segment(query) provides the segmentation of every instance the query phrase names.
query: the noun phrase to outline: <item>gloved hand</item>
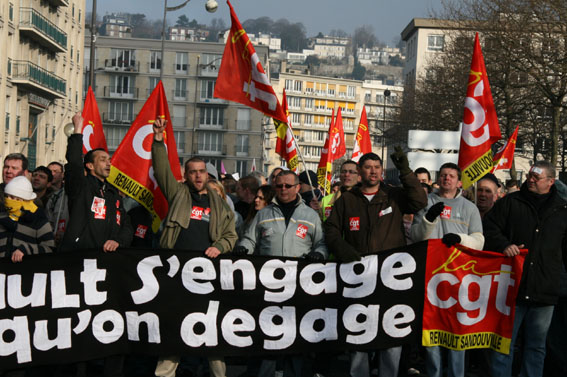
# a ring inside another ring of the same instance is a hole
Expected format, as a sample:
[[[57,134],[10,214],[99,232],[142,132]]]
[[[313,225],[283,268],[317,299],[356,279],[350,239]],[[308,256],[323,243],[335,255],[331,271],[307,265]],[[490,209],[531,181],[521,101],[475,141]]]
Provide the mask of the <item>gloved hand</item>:
[[[337,254],[335,254],[337,258],[340,262],[347,263],[361,260],[361,256],[355,251],[354,250],[350,250],[350,248],[346,248]]]
[[[248,250],[243,246],[236,246],[232,251],[232,255],[240,256],[248,254]]]
[[[324,260],[324,256],[320,253],[315,251],[312,251],[305,255],[305,257],[309,262],[313,262],[316,263],[321,262]]]
[[[395,152],[390,156],[394,164],[399,171],[401,176],[411,173],[411,170],[409,166],[409,162],[406,154],[405,154],[400,146],[396,146],[395,148]]]
[[[458,234],[452,233],[448,233],[443,236],[442,241],[446,246],[450,247],[455,245],[456,244],[461,242],[461,238]]]
[[[443,202],[439,202],[431,206],[425,215],[425,217],[429,222],[433,222],[436,218],[440,216],[443,211],[445,206]]]

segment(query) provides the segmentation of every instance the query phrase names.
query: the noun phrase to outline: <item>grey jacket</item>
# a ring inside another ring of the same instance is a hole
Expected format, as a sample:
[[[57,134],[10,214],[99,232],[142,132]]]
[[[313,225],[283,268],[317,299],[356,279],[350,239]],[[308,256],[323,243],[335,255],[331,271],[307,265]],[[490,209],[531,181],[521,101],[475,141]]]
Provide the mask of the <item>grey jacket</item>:
[[[299,200],[286,228],[285,218],[275,198],[272,203],[258,212],[243,235],[239,245],[245,247],[250,252],[260,255],[295,257],[301,257],[312,251],[317,251],[327,258],[328,252],[324,242],[324,236],[321,221],[317,212],[304,204],[303,200]]]

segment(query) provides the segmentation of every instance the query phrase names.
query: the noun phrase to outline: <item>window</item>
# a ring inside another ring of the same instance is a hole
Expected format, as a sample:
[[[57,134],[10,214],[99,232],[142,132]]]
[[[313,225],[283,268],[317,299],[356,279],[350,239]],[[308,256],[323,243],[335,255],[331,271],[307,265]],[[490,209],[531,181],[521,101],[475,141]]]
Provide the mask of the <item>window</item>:
[[[442,35],[429,35],[428,38],[428,47],[427,45],[428,50],[433,51],[443,51],[444,47],[444,36]]]
[[[177,99],[186,99],[187,95],[187,80],[185,79],[176,79],[175,81],[175,85],[174,98]]]
[[[314,99],[310,98],[306,98],[305,101],[305,109],[308,110],[313,110],[314,103]]]
[[[126,69],[135,68],[135,50],[113,49],[111,51],[111,59],[106,60],[106,67],[114,67]]]
[[[222,55],[212,54],[203,54],[202,57],[201,63],[200,63],[202,68],[201,72],[204,73],[217,73],[221,63]]]
[[[223,144],[223,134],[219,132],[200,132],[198,138],[198,152],[204,152],[221,153]]]
[[[297,92],[301,92],[302,90],[302,86],[303,82],[299,80],[295,80],[294,83],[293,90]]]
[[[214,80],[204,80],[202,81],[201,82],[201,93],[200,98],[203,99],[213,99],[213,97],[215,82]]]
[[[236,140],[236,154],[237,156],[244,155],[248,155],[249,141],[249,135],[237,135]]]
[[[181,131],[174,131],[174,136],[177,148],[177,151],[180,153],[184,153],[185,149],[185,132]]]
[[[348,86],[347,91],[347,97],[350,98],[354,98],[356,94],[356,87],[352,86]]]
[[[301,122],[301,114],[297,113],[292,113],[292,124],[300,124]]]
[[[301,98],[299,97],[287,97],[288,101],[288,105],[290,108],[299,109],[301,108]]]
[[[236,128],[238,130],[250,130],[251,123],[250,116],[250,109],[246,108],[247,109],[238,109],[237,115]]]
[[[293,80],[287,80],[286,78],[285,83],[285,87],[286,91],[292,91],[293,89]]]
[[[161,51],[153,51],[151,52],[150,61],[150,71],[157,71],[161,69]]]
[[[113,96],[131,95],[133,90],[133,86],[131,83],[131,76],[110,76],[110,95]]]
[[[188,71],[188,55],[187,53],[177,52],[176,55],[176,64],[175,69],[176,73],[187,73]]]
[[[224,121],[224,109],[215,107],[205,107],[200,109],[200,126],[209,126],[213,127],[222,128]]]
[[[173,116],[172,123],[173,127],[185,127],[186,119],[186,106],[184,105],[173,105]]]
[[[313,115],[311,114],[305,114],[304,117],[304,125],[309,125],[313,124]]]
[[[240,177],[244,177],[244,176],[248,175],[247,165],[247,161],[243,160],[237,160],[236,163],[236,172],[239,173]]]
[[[111,121],[123,123],[130,123],[133,119],[133,104],[130,102],[118,102],[111,101],[109,104],[109,113],[107,119]]]
[[[159,81],[159,77],[150,77],[149,80],[149,91],[148,96],[154,90],[157,85]]]
[[[111,149],[116,149],[128,131],[128,127],[112,126],[103,127],[108,148]]]

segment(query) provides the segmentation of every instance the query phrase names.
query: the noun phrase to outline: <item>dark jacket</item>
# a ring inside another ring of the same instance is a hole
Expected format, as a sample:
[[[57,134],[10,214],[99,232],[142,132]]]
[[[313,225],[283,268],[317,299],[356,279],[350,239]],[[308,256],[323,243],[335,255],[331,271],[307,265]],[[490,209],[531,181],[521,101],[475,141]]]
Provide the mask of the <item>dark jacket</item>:
[[[501,252],[508,246],[512,244],[520,245],[524,244],[529,251],[526,257],[517,300],[523,303],[548,304],[556,304],[559,293],[559,287],[562,261],[566,263],[567,209],[567,203],[557,195],[557,189],[552,185],[550,198],[537,210],[533,203],[525,182],[519,191],[512,193],[497,201],[492,209],[485,217],[483,222],[485,238],[485,250]]]
[[[427,205],[427,196],[414,174],[411,173],[400,177],[403,187],[393,187],[380,183],[379,191],[370,202],[364,196],[359,185],[353,187],[350,191],[344,192],[334,205],[331,214],[324,224],[326,245],[339,261],[348,262],[358,259],[363,255],[406,245],[405,231],[403,224],[403,214],[416,213]]]
[[[26,255],[49,253],[53,252],[54,244],[54,236],[46,215],[43,209],[39,208],[34,212],[23,210],[18,222],[11,220],[6,212],[0,212],[0,258],[5,257],[11,257],[13,251],[18,249]]]
[[[74,134],[69,137],[66,155],[67,163],[65,167],[65,191],[68,197],[69,209],[69,223],[67,227],[60,247],[62,251],[67,251],[85,248],[101,248],[107,240],[114,240],[122,247],[129,246],[132,238],[133,231],[117,190],[106,181],[101,181],[90,174],[84,175],[82,152],[82,134]],[[106,210],[104,218],[97,218],[92,208],[95,197],[104,199]]]

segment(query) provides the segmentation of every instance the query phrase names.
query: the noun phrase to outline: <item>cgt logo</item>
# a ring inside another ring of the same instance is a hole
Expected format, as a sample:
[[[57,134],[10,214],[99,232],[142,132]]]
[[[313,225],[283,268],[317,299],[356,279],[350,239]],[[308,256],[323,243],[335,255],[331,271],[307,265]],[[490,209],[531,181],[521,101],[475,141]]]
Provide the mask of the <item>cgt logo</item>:
[[[360,229],[360,217],[350,217],[349,220],[349,227],[350,231],[359,231]]]
[[[194,220],[201,220],[204,212],[204,210],[202,207],[194,206],[192,209],[190,218]]]
[[[448,206],[445,206],[440,216],[440,218],[445,219],[450,219],[451,217],[452,212],[452,208]]]
[[[477,271],[477,260],[465,257],[461,251],[455,249],[446,261],[439,267],[432,272],[433,275],[427,283],[427,298],[430,304],[441,309],[451,309],[456,311],[456,317],[459,323],[466,326],[471,326],[483,320],[489,310],[494,308],[503,315],[510,316],[511,308],[507,303],[507,299],[510,288],[515,286],[516,282],[513,277],[512,265],[501,264],[497,270]],[[458,271],[469,271],[470,273],[457,276]],[[495,296],[491,295],[491,291],[496,292]]]
[[[297,236],[303,239],[305,238],[308,231],[308,227],[304,225],[300,224],[299,224],[296,231],[296,236]]]

